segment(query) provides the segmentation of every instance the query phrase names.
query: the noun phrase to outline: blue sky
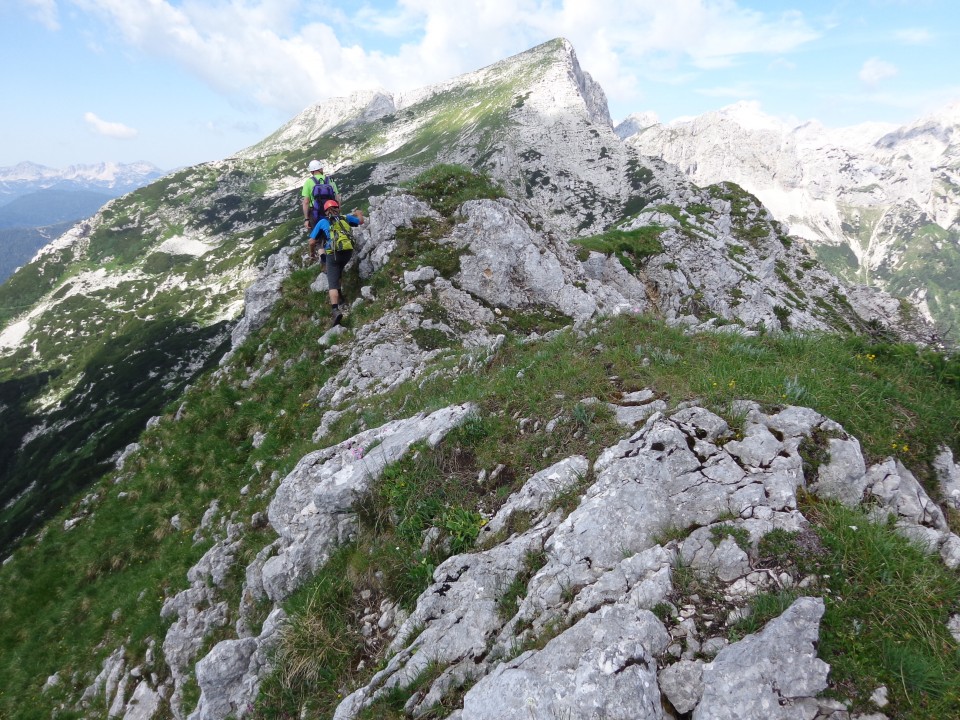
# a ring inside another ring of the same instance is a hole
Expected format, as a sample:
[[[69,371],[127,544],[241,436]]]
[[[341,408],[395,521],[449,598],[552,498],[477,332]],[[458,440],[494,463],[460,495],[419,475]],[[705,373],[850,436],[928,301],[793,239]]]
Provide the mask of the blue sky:
[[[306,107],[325,98],[371,87],[400,92],[469,72],[553,38],[564,36],[573,43],[582,67],[604,86],[615,123],[632,112],[653,111],[664,121],[702,113],[744,100],[755,102],[764,112],[794,122],[815,119],[832,128],[874,121],[905,124],[960,99],[959,62],[954,51],[960,39],[960,2],[949,0],[379,0],[336,4],[314,0],[0,0],[0,59],[4,68],[0,113],[0,168],[28,160],[55,168],[106,161],[148,161],[167,169],[223,158],[260,140]]]

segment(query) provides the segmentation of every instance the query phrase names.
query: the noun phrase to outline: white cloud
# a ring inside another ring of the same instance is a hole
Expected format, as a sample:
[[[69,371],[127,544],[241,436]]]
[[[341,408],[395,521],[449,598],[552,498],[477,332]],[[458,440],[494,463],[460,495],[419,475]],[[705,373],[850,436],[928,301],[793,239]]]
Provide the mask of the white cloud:
[[[45,27],[50,30],[56,30],[60,29],[56,0],[22,0],[26,6],[32,10],[32,15]]]
[[[84,119],[90,128],[98,134],[115,139],[130,139],[138,136],[138,131],[121,123],[104,121],[95,114],[87,111],[84,115]]]
[[[173,60],[224,96],[293,113],[326,97],[348,95],[352,90],[382,87],[399,92],[430,84],[478,68],[561,35],[572,42],[582,63],[610,94],[629,98],[639,95],[640,80],[655,67],[671,75],[734,64],[743,55],[787,53],[818,36],[798,12],[766,13],[742,7],[734,0],[596,0],[592,3],[554,0],[398,0],[394,3],[365,4],[356,10],[323,13],[311,0],[225,0],[216,3],[178,2],[171,0],[71,0],[76,6],[101,18],[115,29],[124,42],[148,54]],[[365,35],[388,39],[396,49],[388,53],[355,44],[353,38],[358,27]]]
[[[746,83],[742,83],[734,86],[721,86],[709,88],[701,88],[695,91],[699,94],[708,97],[735,98],[741,98],[756,97],[758,94],[755,88]]]
[[[923,45],[931,43],[934,39],[934,34],[928,30],[923,28],[906,28],[896,32],[895,37],[902,43],[910,45]]]
[[[891,63],[875,58],[870,58],[863,65],[859,73],[860,80],[870,87],[875,87],[884,80],[898,74],[898,68]]]

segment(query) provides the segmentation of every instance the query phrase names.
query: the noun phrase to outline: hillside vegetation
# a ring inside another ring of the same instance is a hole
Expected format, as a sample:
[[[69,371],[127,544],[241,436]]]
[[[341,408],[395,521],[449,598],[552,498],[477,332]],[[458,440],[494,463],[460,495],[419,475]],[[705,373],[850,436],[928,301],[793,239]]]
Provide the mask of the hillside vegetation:
[[[434,450],[425,446],[389,468],[361,504],[361,532],[285,604],[290,620],[254,710],[257,718],[329,717],[339,701],[383,665],[384,638],[365,639],[359,631],[366,609],[387,600],[409,610],[445,557],[471,550],[485,522],[526,478],[564,456],[580,453],[591,459],[625,435],[604,403],[648,387],[671,408],[695,401],[739,427],[738,400],[752,399],[766,408],[805,405],[840,423],[874,460],[893,455],[910,468],[935,496],[929,462],[944,444],[960,453],[960,359],[915,347],[851,335],[768,333],[753,337],[719,333],[688,334],[651,316],[630,313],[592,322],[578,335],[563,317],[534,312],[500,315],[505,341],[488,362],[450,376],[429,372],[375,399],[360,401],[332,424],[324,447],[389,421],[463,402],[475,403],[479,411]],[[299,268],[291,275],[267,325],[247,340],[221,370],[204,372],[139,438],[140,448],[22,544],[0,571],[0,718],[103,718],[107,707],[76,705],[114,647],[123,646],[128,665],[161,682],[166,671],[160,645],[169,623],[160,617],[161,604],[186,586],[186,571],[199,560],[229,517],[251,523],[227,584],[229,622],[207,640],[211,644],[233,634],[243,569],[273,532],[260,521],[278,481],[318,444],[311,439],[326,410],[315,398],[340,367],[343,359],[319,342],[329,313],[325,293],[310,290],[317,269]],[[810,496],[803,508],[822,549],[810,555],[787,533],[772,538],[764,550],[779,564],[801,564],[826,580],[814,589],[827,603],[818,654],[832,666],[829,694],[860,710],[878,684],[890,689],[889,718],[952,718],[960,716],[960,649],[945,628],[949,616],[960,611],[960,579],[885,525],[875,525],[862,511],[845,509]],[[365,283],[377,288],[376,300],[357,306],[339,343],[401,301],[400,272],[431,253],[437,258],[450,251],[423,233]],[[446,171],[425,175],[410,189],[449,217],[466,198],[499,194],[484,178]],[[607,234],[582,243],[639,263],[655,238]],[[794,595],[757,596],[749,622],[728,628],[731,639],[744,636],[788,606]],[[370,718],[403,717],[403,705],[431,679],[422,676],[365,711]],[[436,334],[434,369],[462,367],[470,352]],[[675,604],[711,590],[679,572]],[[503,613],[510,613],[526,592],[523,580],[502,590]],[[425,717],[447,717],[469,685],[453,691]],[[360,278],[353,273],[344,285],[348,297],[360,297]],[[580,500],[576,491],[557,501],[557,509],[570,511]],[[822,449],[807,449],[812,473],[822,459]],[[439,537],[427,548],[422,537],[433,528]],[[187,708],[199,697],[195,685],[185,696]],[[496,468],[496,477],[480,484],[477,477]],[[960,533],[960,517],[951,517],[952,529]],[[529,557],[530,575],[542,560]],[[213,525],[203,519],[213,506]]]

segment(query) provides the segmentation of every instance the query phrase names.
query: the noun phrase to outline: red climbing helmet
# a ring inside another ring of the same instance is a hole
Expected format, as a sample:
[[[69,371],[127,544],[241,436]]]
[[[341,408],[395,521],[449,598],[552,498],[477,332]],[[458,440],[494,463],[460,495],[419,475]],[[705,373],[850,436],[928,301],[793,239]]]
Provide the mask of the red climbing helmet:
[[[325,213],[332,209],[339,209],[339,205],[337,201],[333,200],[329,200],[324,203],[323,209]]]

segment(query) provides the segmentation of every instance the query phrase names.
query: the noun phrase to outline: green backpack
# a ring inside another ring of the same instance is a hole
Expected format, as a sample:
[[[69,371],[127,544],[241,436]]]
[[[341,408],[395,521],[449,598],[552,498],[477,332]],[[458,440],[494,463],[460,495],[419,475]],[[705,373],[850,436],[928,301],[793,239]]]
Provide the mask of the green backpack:
[[[338,217],[336,220],[330,221],[329,238],[327,250],[335,252],[353,249],[350,224],[343,217]]]

